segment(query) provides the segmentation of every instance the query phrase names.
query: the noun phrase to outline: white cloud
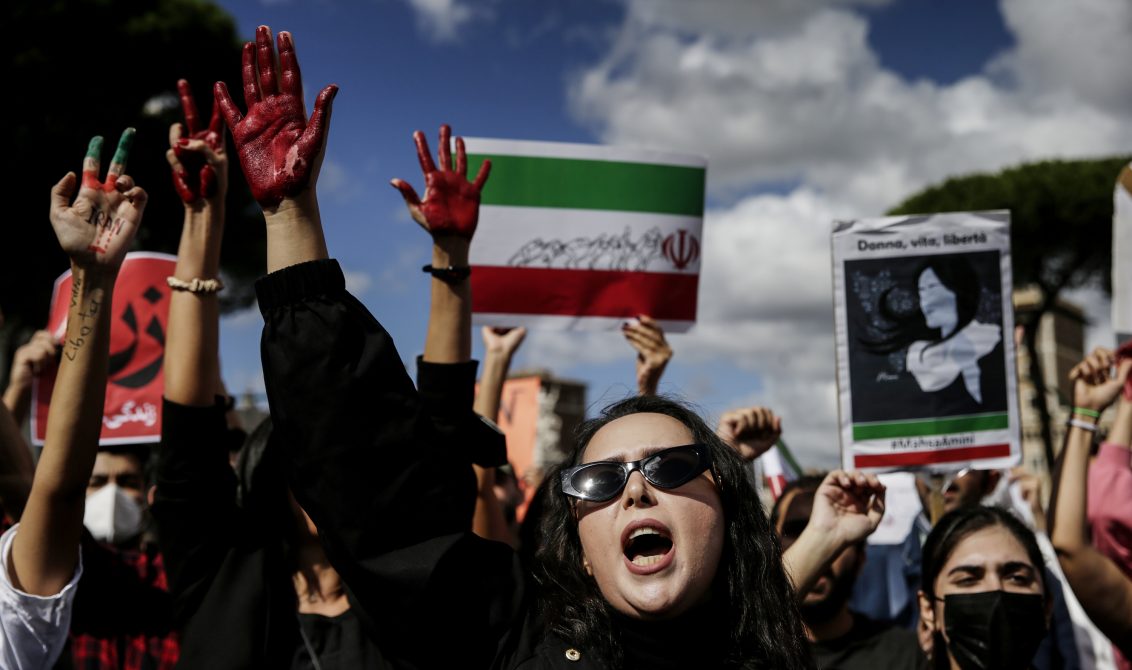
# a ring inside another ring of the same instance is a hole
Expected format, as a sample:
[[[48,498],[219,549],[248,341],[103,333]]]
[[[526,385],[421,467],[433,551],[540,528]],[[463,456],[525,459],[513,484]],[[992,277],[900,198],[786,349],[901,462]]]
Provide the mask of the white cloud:
[[[460,29],[474,19],[478,13],[468,4],[459,0],[408,0],[409,5],[415,11],[419,30],[430,40],[437,43],[441,43],[455,41],[458,37]]]
[[[750,194],[766,183],[800,183],[791,194],[747,196],[725,210],[707,212],[699,325],[678,345],[680,362],[728,361],[761,376],[763,390],[733,403],[765,402],[781,412],[790,428],[790,445],[811,464],[836,465],[836,410],[828,232],[831,219],[877,215],[917,190],[952,175],[996,169],[1033,159],[1106,155],[1132,147],[1132,88],[1121,86],[1132,55],[1132,6],[1125,0],[1053,1],[1002,0],[1002,10],[1017,45],[993,59],[985,70],[948,85],[905,78],[883,67],[867,40],[868,22],[845,2],[823,1],[754,3],[742,1],[685,4],[676,0],[634,0],[606,56],[570,83],[572,111],[607,143],[704,153],[709,159],[709,189],[716,194]],[[538,338],[533,344],[550,360],[608,361],[609,353],[578,336]]]
[[[346,290],[356,297],[363,296],[373,283],[373,279],[371,275],[364,271],[358,271],[343,269],[343,273],[345,281]]]

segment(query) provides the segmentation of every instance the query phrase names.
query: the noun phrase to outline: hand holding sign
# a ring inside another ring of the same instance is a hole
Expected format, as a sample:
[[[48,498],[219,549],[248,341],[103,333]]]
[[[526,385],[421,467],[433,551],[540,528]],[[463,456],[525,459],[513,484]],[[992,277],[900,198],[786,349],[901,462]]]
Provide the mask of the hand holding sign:
[[[244,44],[242,65],[244,97],[248,108],[246,117],[241,115],[222,81],[214,85],[214,95],[233,137],[247,181],[256,200],[264,209],[275,209],[283,199],[296,196],[317,179],[329,126],[332,101],[339,89],[334,83],[322,89],[315,101],[314,111],[307,121],[302,95],[301,76],[291,34],[283,31],[277,37],[279,70],[278,75],[270,28],[261,25],[256,31],[256,42]]]
[[[641,314],[637,320],[623,324],[622,329],[623,335],[637,353],[636,371],[639,395],[656,395],[662,374],[673,354],[673,350],[666,340],[663,329],[654,319]]]
[[[1113,403],[1132,374],[1132,358],[1122,357],[1119,361],[1110,349],[1098,348],[1070,371],[1069,378],[1074,381],[1074,406],[1094,411],[1101,412]],[[1114,365],[1116,369],[1115,375],[1111,372]]]
[[[776,444],[782,432],[782,420],[769,409],[764,407],[747,408],[731,410],[721,416],[716,432],[721,439],[738,452],[741,457],[748,462],[756,459]]]
[[[104,269],[117,272],[140,222],[147,198],[145,191],[134,184],[133,179],[123,173],[135,130],[129,127],[123,132],[109,169],[105,182],[99,181],[100,163],[103,139],[100,135],[92,138],[84,161],[82,183],[75,201],[71,202],[77,183],[76,175],[70,171],[51,189],[50,220],[63,250],[75,265],[88,269]]]
[[[528,329],[523,327],[513,328],[505,328],[486,326],[482,328],[482,336],[486,353],[489,355],[493,354],[504,357],[509,361],[524,339]]]
[[[203,199],[222,202],[227,187],[227,160],[223,139],[219,104],[214,99],[211,119],[207,127],[200,127],[198,112],[189,83],[182,78],[178,83],[178,90],[185,119],[185,124],[175,123],[170,127],[170,148],[165,155],[171,167],[174,187],[178,194],[186,204],[194,204]]]
[[[481,193],[489,175],[491,167],[491,160],[484,160],[473,183],[467,180],[467,162],[464,141],[461,137],[456,138],[455,170],[453,170],[450,143],[451,128],[446,124],[440,127],[440,145],[438,150],[439,170],[433,162],[427,142],[422,131],[416,131],[414,135],[419,161],[425,177],[425,199],[421,200],[411,185],[400,179],[395,178],[390,182],[402,195],[413,219],[434,237],[449,236],[470,240],[475,232],[478,220]]]

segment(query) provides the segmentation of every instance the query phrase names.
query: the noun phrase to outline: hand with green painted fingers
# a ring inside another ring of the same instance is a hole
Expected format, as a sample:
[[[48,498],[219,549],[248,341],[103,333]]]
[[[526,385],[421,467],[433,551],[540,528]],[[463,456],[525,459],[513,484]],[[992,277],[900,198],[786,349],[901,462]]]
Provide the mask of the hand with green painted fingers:
[[[68,172],[51,190],[50,220],[63,250],[76,266],[88,269],[104,269],[116,272],[129,248],[141,219],[147,198],[145,191],[134,184],[133,179],[123,173],[135,131],[129,127],[122,135],[112,161],[105,181],[99,181],[103,137],[97,136],[91,140],[83,166],[81,187],[74,172]]]

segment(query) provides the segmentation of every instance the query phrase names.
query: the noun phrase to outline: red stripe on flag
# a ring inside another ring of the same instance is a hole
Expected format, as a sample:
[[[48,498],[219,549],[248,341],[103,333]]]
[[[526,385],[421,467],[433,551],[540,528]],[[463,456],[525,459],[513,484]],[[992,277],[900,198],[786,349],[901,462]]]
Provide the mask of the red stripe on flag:
[[[908,452],[884,454],[861,454],[854,457],[855,467],[879,467],[935,464],[980,459],[1005,457],[1010,455],[1010,444],[995,444],[974,447],[929,451]]]
[[[495,313],[632,318],[643,313],[656,319],[690,321],[695,319],[698,282],[698,275],[690,274],[488,266],[475,266],[472,271],[473,311],[480,313]]]

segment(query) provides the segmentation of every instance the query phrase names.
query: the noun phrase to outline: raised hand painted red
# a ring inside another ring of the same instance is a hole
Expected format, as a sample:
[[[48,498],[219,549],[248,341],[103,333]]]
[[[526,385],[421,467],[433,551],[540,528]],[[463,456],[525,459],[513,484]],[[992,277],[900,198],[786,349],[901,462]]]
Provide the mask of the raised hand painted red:
[[[220,150],[222,145],[220,108],[214,99],[211,120],[206,128],[200,127],[198,112],[189,83],[184,78],[177,83],[180,100],[185,117],[184,134],[172,148],[183,169],[174,169],[172,176],[175,189],[184,202],[189,203],[213,196],[216,192],[216,173],[200,152],[188,150],[185,147],[189,140],[202,140],[215,151]]]
[[[218,81],[214,87],[215,99],[233,136],[242,167],[254,197],[265,208],[275,208],[283,198],[294,196],[306,188],[319,162],[329,123],[330,105],[339,88],[332,84],[323,89],[316,99],[313,112],[308,122],[302,97],[301,76],[292,38],[288,32],[280,32],[277,38],[280,73],[276,73],[270,28],[261,25],[257,30],[255,43],[244,44],[242,69],[244,97],[248,108],[246,116],[242,116],[230,96],[224,83]]]
[[[467,180],[467,162],[463,138],[456,137],[456,163],[453,171],[450,145],[451,135],[450,127],[446,124],[440,127],[440,146],[438,150],[439,168],[433,163],[425,135],[417,130],[414,135],[419,161],[425,177],[425,200],[421,200],[411,185],[400,179],[393,179],[391,184],[401,192],[413,218],[434,236],[452,235],[471,240],[476,229],[482,189],[490,173],[491,165],[490,160],[484,160],[473,183]]]

